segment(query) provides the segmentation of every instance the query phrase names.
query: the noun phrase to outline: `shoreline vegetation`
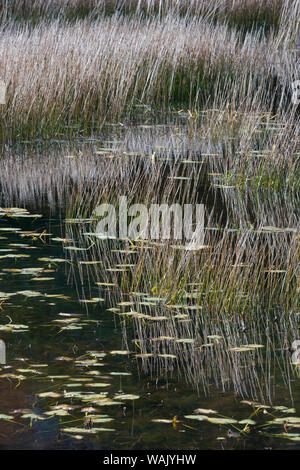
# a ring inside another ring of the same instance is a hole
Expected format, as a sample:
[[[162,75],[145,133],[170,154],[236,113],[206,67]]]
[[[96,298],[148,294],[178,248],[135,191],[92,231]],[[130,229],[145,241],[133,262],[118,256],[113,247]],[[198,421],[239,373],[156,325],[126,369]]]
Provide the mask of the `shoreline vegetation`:
[[[289,8],[293,4],[284,0],[249,0],[245,1],[241,0],[218,0],[214,2],[208,0],[93,0],[15,0],[11,2],[2,2],[1,15],[3,20],[10,19],[23,21],[27,19],[31,24],[39,21],[45,17],[52,19],[60,18],[65,21],[87,18],[94,19],[100,16],[109,16],[118,13],[128,16],[142,15],[162,18],[170,13],[184,17],[196,17],[203,16],[210,17],[215,21],[222,21],[241,29],[249,30],[261,27],[267,31],[271,28],[278,27],[283,8]]]
[[[290,82],[296,79],[295,58],[296,39],[300,13],[299,3],[286,0],[231,2],[224,0],[215,3],[210,0],[186,2],[136,1],[123,2],[87,1],[57,1],[49,2],[19,0],[3,3],[1,9],[0,76],[7,85],[7,103],[0,108],[1,117],[0,140],[10,140],[85,135],[99,131],[104,122],[133,121],[155,119],[156,112],[163,112],[167,121],[168,114],[181,109],[189,110],[192,114],[208,108],[235,113],[271,113],[286,122],[288,114],[293,118],[290,101]],[[72,11],[74,17],[71,22],[67,13]],[[148,115],[141,115],[141,111],[149,110]],[[36,17],[39,21],[28,21]]]
[[[247,347],[234,353],[258,350],[260,365],[265,359],[259,349],[267,334],[288,349],[297,332],[300,293],[299,210],[300,193],[299,108],[291,103],[291,83],[300,77],[297,70],[300,0],[220,0],[164,1],[154,0],[110,1],[84,0],[36,1],[18,0],[1,4],[0,78],[7,84],[7,104],[0,107],[0,137],[2,145],[0,164],[1,206],[34,207],[60,215],[63,227],[60,242],[69,261],[68,281],[74,281],[81,298],[89,300],[106,298],[109,315],[119,316],[126,342],[128,330],[138,344],[144,371],[152,374],[155,367],[151,354],[157,348],[185,363],[188,379],[198,386],[202,379],[209,390],[203,365],[206,360],[212,377],[225,389],[231,388],[245,396],[261,386],[260,377],[247,366],[253,362],[251,355],[239,370],[224,344],[231,348]],[[206,205],[206,247],[193,253],[173,245],[173,240],[161,243],[135,240],[100,240],[89,221],[98,202],[117,204],[119,195],[126,195],[130,203],[175,202]],[[174,370],[165,356],[157,365],[160,370]],[[285,355],[284,370],[297,374]]]

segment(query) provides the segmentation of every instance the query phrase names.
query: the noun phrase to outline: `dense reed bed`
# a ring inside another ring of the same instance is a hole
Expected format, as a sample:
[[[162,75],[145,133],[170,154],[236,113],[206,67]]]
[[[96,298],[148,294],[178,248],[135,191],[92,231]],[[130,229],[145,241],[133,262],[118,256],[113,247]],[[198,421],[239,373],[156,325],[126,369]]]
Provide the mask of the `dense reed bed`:
[[[298,77],[298,34],[300,11],[300,0],[199,1],[77,1],[29,2],[19,0],[1,5],[0,77],[7,83],[7,103],[1,107],[0,205],[6,207],[21,205],[58,215],[63,219],[60,241],[69,261],[68,280],[76,284],[79,298],[88,301],[105,297],[109,315],[114,315],[123,327],[124,341],[133,341],[143,371],[152,375],[177,368],[188,380],[209,390],[211,382],[258,399],[271,394],[271,356],[278,357],[287,383],[291,372],[286,351],[295,334],[299,307],[299,213],[300,183],[298,110],[291,102],[290,84]],[[190,251],[181,241],[120,238],[105,240],[98,236],[95,206],[107,202],[118,208],[118,197],[126,196],[129,203],[205,204],[205,240],[201,249]],[[261,343],[268,345],[264,354],[260,351]],[[264,393],[261,379],[266,378]],[[245,350],[249,355],[238,355]]]
[[[195,15],[205,15],[212,16],[219,21],[223,20],[236,27],[247,29],[253,29],[260,27],[267,29],[278,27],[282,11],[287,4],[289,8],[293,3],[288,3],[283,0],[249,0],[245,2],[240,0],[233,2],[226,0],[220,0],[213,2],[209,0],[194,0],[190,1],[174,0],[80,0],[53,0],[49,1],[35,0],[14,0],[9,2],[2,1],[0,7],[1,16],[4,20],[11,19],[17,21],[22,21],[26,20],[34,23],[44,18],[60,18],[66,20],[78,19],[88,16],[92,19],[104,15],[110,15],[117,11],[126,15],[134,15],[138,14],[164,16],[171,13],[182,16]]]
[[[296,73],[293,59],[299,14],[299,0],[291,4],[286,1],[280,3],[279,27],[266,36],[258,26],[245,34],[223,22],[213,21],[215,9],[212,2],[204,2],[207,8],[213,10],[211,14],[195,14],[180,15],[176,6],[163,16],[144,15],[139,12],[140,2],[134,15],[129,17],[116,10],[111,16],[101,15],[93,21],[89,18],[77,19],[72,23],[46,17],[33,27],[23,22],[15,22],[7,12],[8,20],[2,23],[0,52],[1,58],[0,75],[7,85],[7,104],[1,106],[1,139],[44,137],[98,132],[105,121],[153,119],[156,111],[168,112],[183,107],[192,111],[207,107],[225,109],[229,104],[234,112],[240,109],[256,111],[281,113],[289,104],[290,83]],[[56,8],[83,7],[82,2],[42,2],[34,2],[29,8],[41,8],[48,12]],[[13,3],[17,11],[27,7],[20,2]],[[148,109],[148,115],[139,113],[141,109]],[[253,2],[263,9],[263,2]],[[239,1],[235,8],[242,8]]]

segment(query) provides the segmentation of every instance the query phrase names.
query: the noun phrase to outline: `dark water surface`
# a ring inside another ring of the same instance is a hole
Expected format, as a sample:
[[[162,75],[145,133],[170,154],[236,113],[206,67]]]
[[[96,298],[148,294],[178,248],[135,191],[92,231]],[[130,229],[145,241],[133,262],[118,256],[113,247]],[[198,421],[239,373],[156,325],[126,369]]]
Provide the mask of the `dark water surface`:
[[[218,234],[226,224],[229,249],[235,242],[235,235],[243,225],[246,246],[255,246],[254,232],[248,231],[248,221],[257,226],[291,227],[293,235],[297,226],[299,203],[269,192],[266,198],[234,193],[229,184],[210,184],[206,174],[212,174],[210,181],[223,182],[221,150],[206,147],[201,155],[197,141],[191,145],[179,132],[167,134],[160,128],[153,133],[123,135],[120,129],[111,141],[94,143],[92,139],[74,150],[72,143],[61,149],[53,145],[51,151],[21,147],[5,152],[0,164],[0,338],[6,344],[6,363],[0,364],[0,449],[187,449],[300,449],[300,381],[298,367],[292,363],[292,343],[298,336],[299,327],[297,310],[287,313],[279,303],[270,306],[264,298],[257,298],[258,311],[247,304],[246,314],[218,315],[194,304],[199,298],[195,282],[188,283],[187,297],[178,305],[171,306],[154,298],[153,277],[157,273],[152,251],[127,253],[130,244],[117,241],[101,242],[84,237],[91,229],[88,224],[67,223],[65,218],[77,216],[73,209],[85,210],[84,197],[95,190],[95,198],[116,198],[119,193],[142,197],[150,178],[162,192],[169,183],[171,197],[189,202],[191,194],[197,203],[204,203],[208,207],[211,240],[218,247]],[[271,227],[270,233],[261,235],[274,276],[281,276],[290,246],[290,232],[274,234]],[[128,287],[136,272],[128,270],[128,278],[121,273],[126,263],[140,263],[140,258],[150,273],[143,270],[138,292],[132,292]],[[204,295],[222,299],[223,290],[213,290],[217,275],[212,274]],[[140,309],[149,319],[124,317],[124,311]],[[165,172],[155,177],[156,155],[162,150],[165,164],[157,167]],[[162,250],[166,261],[185,260],[172,252]],[[156,322],[149,315],[168,316],[168,321]],[[197,267],[196,262],[190,274],[192,281],[196,281]],[[274,277],[274,292],[283,285]],[[15,205],[28,211],[4,209]],[[173,158],[182,159],[177,171]],[[249,292],[236,292],[241,298]],[[244,250],[246,261],[252,261]],[[239,350],[244,344],[252,347]]]
[[[245,429],[245,425],[237,422],[248,418],[255,409],[244,403],[234,393],[218,391],[212,384],[209,396],[189,385],[175,368],[172,374],[153,375],[142,372],[132,355],[119,353],[127,349],[119,322],[116,322],[112,313],[105,311],[105,301],[89,305],[80,301],[80,294],[70,280],[68,263],[44,261],[40,258],[66,259],[60,244],[47,237],[21,236],[15,231],[9,231],[10,227],[41,233],[45,230],[54,236],[63,236],[60,219],[10,218],[6,216],[0,219],[1,237],[1,293],[2,301],[0,315],[1,325],[8,325],[9,330],[0,332],[7,348],[7,363],[0,369],[0,393],[1,413],[0,428],[0,449],[211,449],[232,448],[261,449],[265,447],[280,448],[299,448],[297,441],[271,436],[284,433],[283,424],[264,427],[266,423],[286,415],[281,411],[272,409],[260,410],[251,417],[256,423],[250,432],[241,433],[236,437],[229,437],[227,432]],[[294,409],[289,416],[300,414],[300,380],[292,380],[293,400],[282,380],[278,377],[274,404]],[[236,422],[220,424],[184,418],[197,408],[212,409],[220,413],[207,416],[233,418]],[[23,270],[29,268],[43,268],[39,274]],[[84,427],[89,419],[93,420],[93,430]],[[4,258],[8,255],[27,255],[23,258]],[[69,324],[56,321],[74,319]],[[71,428],[82,428],[72,433],[67,432]],[[154,422],[155,419],[170,420],[170,422]],[[71,396],[81,391],[83,396]],[[90,399],[91,392],[99,396]],[[60,329],[70,325],[71,329]],[[46,412],[62,413],[52,415]],[[22,294],[18,291],[29,291]],[[289,432],[297,433],[297,429]]]

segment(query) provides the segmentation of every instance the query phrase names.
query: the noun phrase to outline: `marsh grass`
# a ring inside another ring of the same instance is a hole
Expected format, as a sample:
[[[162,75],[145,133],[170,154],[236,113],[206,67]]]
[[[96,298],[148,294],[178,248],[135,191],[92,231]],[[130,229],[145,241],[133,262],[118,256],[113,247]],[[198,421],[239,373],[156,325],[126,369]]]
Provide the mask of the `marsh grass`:
[[[135,348],[140,370],[153,375],[172,371],[184,374],[190,382],[209,390],[211,383],[258,399],[272,392],[271,365],[277,359],[276,346],[280,345],[281,368],[287,384],[291,373],[289,360],[282,348],[288,348],[297,330],[297,313],[299,309],[299,113],[290,103],[290,82],[297,77],[295,41],[299,24],[300,2],[250,0],[246,2],[178,1],[107,2],[95,1],[28,2],[23,1],[10,2],[2,14],[0,75],[8,85],[8,102],[1,109],[1,137],[3,146],[0,167],[1,206],[21,205],[44,208],[63,217],[62,245],[70,262],[67,266],[68,281],[75,282],[80,300],[105,297],[109,311],[123,327],[124,341]],[[129,203],[205,203],[205,248],[191,252],[172,240],[99,240],[95,234],[97,221],[94,216],[95,205],[105,202],[117,205],[119,195],[126,195]],[[233,347],[264,343],[266,349],[255,348],[248,352],[230,351]],[[56,137],[50,149],[40,140]],[[109,137],[105,136],[107,122],[111,124]],[[76,135],[77,142],[61,142]]]
[[[284,234],[281,238],[271,233],[254,235],[252,230],[232,238],[227,235],[221,236],[222,245],[213,246],[209,256],[203,256],[198,252],[188,257],[184,251],[148,242],[144,245],[120,242],[96,242],[92,247],[82,234],[86,229],[78,224],[67,224],[67,233],[72,245],[89,248],[86,252],[69,251],[72,268],[81,298],[104,297],[111,308],[106,314],[116,316],[116,322],[122,325],[125,339],[135,337],[128,345],[128,350],[134,348],[141,371],[153,377],[164,376],[168,373],[181,374],[192,384],[209,391],[212,384],[224,390],[234,389],[238,394],[261,400],[272,397],[273,380],[268,380],[268,370],[274,362],[280,361],[285,380],[295,372],[291,366],[288,349],[294,336],[298,310],[297,291],[298,262],[294,261],[300,250],[290,247],[290,238]],[[252,348],[252,352],[235,352],[232,348],[250,344],[261,345],[266,349]],[[210,237],[210,242],[214,243],[218,237]],[[96,260],[101,260],[101,266],[93,264]],[[277,255],[278,244],[282,248]],[[126,266],[121,272],[119,266]],[[239,263],[238,256],[244,261]]]
[[[282,375],[287,386],[297,370],[291,365],[289,349],[297,330],[299,303],[299,241],[295,230],[277,232],[271,228],[265,229],[261,226],[256,229],[235,230],[230,227],[216,227],[214,223],[219,214],[211,214],[210,226],[211,230],[207,229],[206,240],[212,248],[192,253],[182,249],[173,249],[175,243],[124,241],[115,240],[103,241],[84,234],[92,232],[92,224],[67,222],[66,229],[69,246],[84,247],[85,251],[67,251],[71,263],[70,274],[76,284],[80,298],[105,297],[108,309],[107,314],[115,317],[116,324],[120,324],[129,350],[135,350],[138,368],[150,377],[166,377],[173,374],[184,377],[191,384],[209,393],[213,386],[225,391],[232,390],[244,397],[250,395],[253,399],[272,401],[275,383],[269,372],[274,366],[278,367],[277,380]],[[244,352],[238,348],[253,344],[260,345]],[[266,202],[265,207],[270,223],[274,221],[272,212],[268,211]],[[298,225],[299,217],[283,218]],[[264,198],[260,203],[263,210]]]
[[[171,126],[165,133],[128,129],[125,133],[126,148],[105,151],[97,157],[98,173],[94,172],[93,179],[75,188],[70,196],[65,230],[70,246],[80,247],[86,251],[66,250],[72,266],[70,276],[74,277],[80,298],[105,297],[113,315],[120,320],[125,338],[134,334],[140,370],[155,376],[169,372],[183,374],[189,382],[208,390],[210,381],[226,390],[232,387],[242,396],[271,397],[273,384],[267,377],[268,369],[279,354],[286,383],[293,372],[285,350],[292,341],[291,323],[297,322],[296,314],[299,309],[299,217],[298,156],[279,151],[279,142],[290,142],[289,150],[296,150],[291,143],[294,126],[286,141],[282,123],[264,117],[274,130],[248,134],[249,139],[236,141],[246,146],[239,153],[228,143],[231,126],[218,142],[208,133],[206,142],[198,140],[200,135],[192,134],[189,126],[179,129]],[[206,203],[206,231],[205,242],[210,248],[191,253],[176,245],[176,241],[130,240],[99,240],[94,236],[96,221],[85,223],[86,219],[93,218],[93,209],[98,203],[107,202],[116,204],[120,194],[126,194],[130,203],[177,202]],[[270,340],[266,354],[259,349],[249,353],[231,352],[231,348],[249,344],[266,344],[265,325],[272,329],[273,340],[281,346],[276,354],[274,343]],[[244,136],[247,120],[238,119]],[[212,130],[212,126],[206,127],[205,118],[202,122],[203,129]],[[131,303],[120,308],[117,303],[123,301]],[[211,335],[218,335],[223,339],[209,339]],[[260,115],[254,127],[260,126]],[[89,161],[85,152],[84,166]],[[263,165],[257,166],[258,159],[262,159]],[[288,337],[280,337],[283,329]],[[272,174],[267,173],[272,166],[274,170]],[[93,158],[88,165],[95,165]],[[223,117],[219,124],[224,127]],[[76,165],[83,163],[71,160]],[[188,179],[175,179],[183,176]]]
[[[193,295],[196,303],[213,316],[225,311],[228,315],[243,314],[252,315],[252,311],[262,306],[267,309],[278,306],[287,313],[299,308],[299,209],[299,154],[287,153],[296,150],[290,135],[279,137],[282,127],[278,125],[275,132],[271,131],[262,137],[248,134],[249,140],[239,139],[240,151],[229,148],[228,135],[215,142],[209,133],[205,142],[195,135],[191,138],[189,126],[178,129],[175,125],[162,132],[152,128],[123,130],[110,144],[84,143],[74,148],[68,145],[59,153],[23,155],[23,148],[19,157],[16,149],[1,162],[1,194],[5,205],[34,203],[38,205],[49,205],[53,210],[62,209],[67,219],[82,219],[84,226],[70,224],[68,236],[82,247],[90,246],[91,242],[83,233],[95,232],[96,220],[91,227],[84,224],[84,220],[92,218],[96,205],[107,202],[118,206],[118,196],[127,195],[129,205],[135,202],[147,204],[155,203],[206,204],[206,232],[205,243],[209,248],[194,253],[176,246],[176,240],[155,243],[150,240],[115,241],[105,242],[94,239],[93,247],[81,256],[88,256],[87,261],[101,260],[106,263],[100,267],[91,265],[89,278],[97,282],[117,283],[123,292],[148,292],[166,298],[166,303],[182,303],[189,292],[189,283],[198,285]],[[116,273],[104,269],[114,269],[119,265],[134,264],[134,266]],[[115,251],[124,248],[125,254],[120,253],[117,261]],[[287,147],[280,153],[278,141]],[[71,256],[78,256],[77,252],[70,252]]]
[[[118,12],[127,16],[133,16],[138,15],[163,17],[171,13],[182,17],[199,16],[213,17],[213,21],[226,22],[231,26],[246,31],[261,28],[267,32],[272,28],[278,28],[283,9],[287,4],[290,8],[293,3],[282,0],[269,0],[265,1],[259,0],[238,1],[220,0],[213,2],[209,0],[196,0],[188,1],[168,0],[164,1],[158,0],[131,0],[127,1],[121,0],[62,0],[46,1],[36,0],[32,1],[26,0],[14,0],[10,2],[3,2],[0,9],[3,20],[26,21],[34,24],[45,18],[52,19],[60,18],[66,21],[70,21],[87,17],[94,19],[102,15],[108,16]]]
[[[252,103],[252,111],[259,109],[280,113],[282,109],[286,109],[291,72],[291,55],[297,31],[296,17],[299,9],[298,1],[291,6],[287,1],[279,2],[281,10],[278,30],[266,35],[253,23],[253,29],[245,34],[237,29],[228,26],[228,22],[214,21],[217,9],[211,2],[204,2],[204,6],[212,11],[209,15],[203,13],[199,2],[194,3],[195,9],[200,8],[199,14],[189,13],[179,15],[179,2],[174,2],[175,7],[158,16],[144,15],[140,12],[142,1],[132,16],[125,16],[119,8],[110,16],[102,14],[92,21],[90,17],[82,19],[75,13],[76,21],[61,21],[60,17],[47,17],[48,12],[69,8],[83,8],[83,2],[12,2],[11,8],[20,11],[32,8],[42,17],[40,22],[30,26],[24,22],[14,22],[10,12],[2,26],[0,51],[1,57],[0,75],[8,87],[7,104],[1,107],[1,140],[87,134],[98,132],[105,121],[135,120],[137,115],[136,105],[143,105],[155,111],[168,112],[182,107],[194,111],[208,106],[224,110],[229,103],[235,110],[243,106],[246,111]],[[256,1],[246,5],[250,12],[253,5],[259,10],[264,8],[265,2]],[[148,2],[147,11],[164,3]],[[244,18],[242,2],[237,2],[236,8]],[[221,2],[218,8],[222,11],[230,6]],[[97,3],[92,1],[85,7],[93,6]],[[45,17],[40,13],[45,10]]]
[[[50,206],[52,212],[62,211],[63,223],[61,236],[69,241],[61,243],[66,247],[74,246],[86,251],[65,250],[69,261],[66,274],[70,282],[75,282],[79,299],[105,298],[107,307],[115,310],[105,312],[115,317],[116,324],[120,324],[129,350],[135,351],[138,370],[154,378],[178,374],[193,385],[209,393],[211,386],[234,391],[244,397],[249,396],[257,400],[272,400],[274,383],[269,372],[275,362],[287,386],[295,371],[290,363],[289,347],[297,330],[297,313],[299,309],[299,191],[288,188],[293,174],[278,189],[258,184],[255,189],[249,185],[228,189],[226,183],[215,187],[216,169],[234,168],[234,158],[222,161],[228,153],[222,154],[223,141],[212,143],[209,136],[206,143],[191,135],[189,127],[127,128],[121,126],[109,142],[96,141],[54,146],[50,152],[32,144],[12,148],[2,160],[0,176],[2,204],[44,207]],[[185,202],[206,204],[206,242],[211,248],[194,252],[174,248],[175,241],[165,242],[117,240],[102,241],[87,233],[94,232],[93,209],[98,202],[117,203],[119,194],[126,194],[130,202]],[[241,352],[231,349],[250,344],[263,344],[265,348]],[[280,154],[267,152],[265,157],[274,163]],[[249,166],[254,154],[244,152]],[[179,180],[174,178],[182,175],[191,179]],[[143,315],[130,317],[130,311]],[[117,305],[125,301],[131,305]]]

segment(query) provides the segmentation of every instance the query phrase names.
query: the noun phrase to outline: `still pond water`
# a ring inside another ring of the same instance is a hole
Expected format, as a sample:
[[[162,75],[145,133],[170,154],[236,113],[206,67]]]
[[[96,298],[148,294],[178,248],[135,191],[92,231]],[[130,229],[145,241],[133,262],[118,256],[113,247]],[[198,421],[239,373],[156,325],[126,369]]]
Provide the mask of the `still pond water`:
[[[59,241],[66,236],[65,218],[49,212],[47,207],[39,208],[41,217],[33,217],[37,209],[27,204],[25,211],[15,209],[15,213],[0,212],[0,321],[0,337],[6,344],[6,357],[0,367],[0,449],[223,449],[295,449],[300,448],[300,396],[300,379],[290,366],[284,367],[275,353],[278,344],[273,346],[274,357],[267,356],[258,349],[251,352],[252,360],[263,363],[264,377],[260,379],[253,368],[253,383],[261,383],[261,389],[256,395],[252,388],[247,396],[241,396],[230,388],[219,387],[211,380],[203,387],[200,379],[188,380],[180,366],[172,357],[162,356],[159,371],[149,362],[147,367],[141,367],[141,358],[137,358],[138,346],[131,328],[124,328],[121,320],[106,308],[113,306],[114,286],[90,287],[88,276],[82,284],[78,280],[69,255]],[[90,293],[92,302],[86,302],[85,286]],[[258,342],[264,344],[267,340],[262,333]],[[286,351],[285,360],[290,361],[290,352]]]

